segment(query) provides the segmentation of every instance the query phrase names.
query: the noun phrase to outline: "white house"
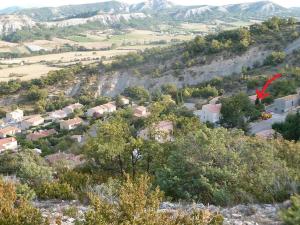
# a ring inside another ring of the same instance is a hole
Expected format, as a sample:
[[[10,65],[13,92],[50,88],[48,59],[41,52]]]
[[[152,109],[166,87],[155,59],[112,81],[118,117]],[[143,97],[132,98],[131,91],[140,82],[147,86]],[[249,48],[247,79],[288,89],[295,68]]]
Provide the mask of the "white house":
[[[128,105],[130,104],[130,100],[127,98],[123,96],[121,96],[120,101],[123,106]]]
[[[294,109],[298,106],[300,105],[300,95],[298,94],[293,94],[295,95],[290,95],[280,98],[274,100],[274,106],[275,112],[280,113],[288,112]]]
[[[76,103],[65,107],[64,109],[63,107],[63,111],[68,115],[74,113],[75,110],[83,108],[83,105],[79,103]]]
[[[150,114],[147,110],[147,108],[143,106],[139,106],[135,108],[133,114],[135,117],[140,118],[144,117],[148,117]]]
[[[221,117],[221,113],[220,113],[222,105],[220,104],[207,104],[202,106],[202,110],[195,111],[194,114],[194,115],[199,117],[202,122],[218,123],[219,122]]]
[[[142,130],[138,132],[137,136],[142,139],[147,140],[152,136],[156,141],[160,143],[164,143],[169,141],[173,141],[174,139],[173,135],[172,135],[174,130],[174,126],[172,121],[160,121],[159,123],[153,124],[151,128],[147,128]]]
[[[21,132],[22,131],[18,128],[14,126],[9,126],[7,127],[6,127],[2,129],[0,129],[0,138],[6,138],[8,136],[12,136],[16,134]]]
[[[104,104],[100,106],[97,106],[93,108],[87,110],[86,115],[89,117],[97,116],[101,116],[105,113],[111,113],[116,111],[117,110],[116,106],[114,102],[111,102]]]
[[[16,150],[18,148],[18,144],[16,139],[14,138],[7,138],[3,139],[0,139],[0,153],[1,153],[6,150]]]
[[[44,123],[44,118],[39,115],[35,115],[37,116],[32,116],[31,118],[24,120],[21,122],[21,128],[22,130],[26,130],[30,128],[31,127],[33,127],[38,126]]]
[[[16,123],[22,121],[24,117],[24,113],[23,110],[17,109],[11,112],[6,113],[6,121],[9,122],[14,122]]]
[[[58,110],[51,112],[49,115],[49,117],[50,119],[55,121],[56,120],[60,120],[65,118],[69,115],[63,110]]]
[[[67,120],[63,121],[60,122],[60,129],[65,130],[71,130],[75,129],[83,123],[83,120],[77,117],[77,118]]]

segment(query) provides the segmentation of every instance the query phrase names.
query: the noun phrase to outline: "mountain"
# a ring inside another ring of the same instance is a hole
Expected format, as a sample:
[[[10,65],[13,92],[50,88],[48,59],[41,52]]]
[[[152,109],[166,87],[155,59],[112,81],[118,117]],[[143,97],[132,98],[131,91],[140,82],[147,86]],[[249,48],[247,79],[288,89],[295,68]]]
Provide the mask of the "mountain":
[[[52,21],[68,19],[73,18],[84,18],[88,17],[93,16],[99,13],[108,13],[112,14],[119,13],[129,13],[129,7],[127,4],[115,1],[108,1],[106,2],[94,3],[90,4],[72,5],[63,6],[57,7],[50,7],[38,8],[26,9],[22,10],[17,14],[28,16],[37,21]]]
[[[151,12],[157,11],[166,10],[174,7],[175,6],[172,2],[165,0],[147,0],[147,1],[136,4],[131,5],[130,7],[130,11],[140,12],[141,11],[153,11]]]
[[[5,9],[0,9],[0,15],[11,14],[15,13],[21,10],[23,8],[16,6],[11,6],[13,7],[3,8]]]
[[[8,34],[21,29],[25,27],[27,28],[31,28],[35,26],[36,26],[36,24],[30,17],[23,15],[0,15],[0,34]]]
[[[265,19],[272,16],[294,16],[295,14],[291,10],[269,1],[260,1],[262,2],[257,2],[237,4],[221,6],[212,6],[206,5],[198,6],[194,6],[182,8],[173,14],[173,17],[178,20],[199,21],[197,22],[210,21],[216,19],[228,20],[235,19],[246,19],[244,20],[253,19]],[[300,16],[300,10],[299,13]]]
[[[126,25],[135,23],[130,23],[131,20],[137,20],[150,24],[154,21],[156,24],[170,22],[193,22],[210,23],[215,20],[221,20],[225,22],[234,21],[264,20],[272,16],[295,17],[300,17],[300,8],[286,8],[274,3],[270,1],[266,1],[218,6],[203,5],[197,6],[185,6],[175,5],[171,2],[167,0],[147,0],[140,3],[131,5],[115,1],[111,1],[96,3],[77,5],[71,5],[56,7],[33,8],[20,10],[14,7],[9,9],[5,9],[0,12],[11,17],[0,16],[0,35],[4,33],[13,32],[24,27],[33,27],[35,23],[61,27],[70,26],[92,22],[100,21],[99,25],[111,26],[117,23],[121,25],[123,20]],[[10,17],[12,21],[7,21]],[[148,20],[151,16],[152,20]]]

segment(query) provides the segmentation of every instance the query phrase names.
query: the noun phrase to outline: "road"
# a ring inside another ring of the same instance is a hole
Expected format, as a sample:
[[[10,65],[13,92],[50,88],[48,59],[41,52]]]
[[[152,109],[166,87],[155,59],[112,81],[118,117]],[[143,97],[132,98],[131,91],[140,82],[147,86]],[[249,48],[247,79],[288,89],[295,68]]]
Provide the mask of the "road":
[[[262,131],[272,129],[272,126],[274,123],[283,122],[288,114],[280,114],[272,113],[272,118],[268,120],[264,120],[253,123],[250,124],[250,132],[251,134],[255,134]]]

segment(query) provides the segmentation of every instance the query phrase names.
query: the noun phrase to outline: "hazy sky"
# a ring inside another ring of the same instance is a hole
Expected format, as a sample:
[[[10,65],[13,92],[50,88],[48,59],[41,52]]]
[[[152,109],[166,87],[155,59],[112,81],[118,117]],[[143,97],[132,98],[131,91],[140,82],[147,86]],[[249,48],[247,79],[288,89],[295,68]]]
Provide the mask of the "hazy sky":
[[[6,1],[4,0],[0,0],[0,8],[3,8],[11,6],[33,7],[44,6],[55,6],[73,4],[80,4],[97,2],[106,1],[104,0],[10,0]],[[170,0],[173,2],[177,4],[186,5],[221,5],[239,3],[252,2],[256,0],[212,0],[206,1],[208,0],[188,0],[184,1],[180,0]],[[300,1],[298,0],[276,0],[272,1],[286,7],[296,7],[294,6],[300,7]],[[143,1],[141,0],[123,0],[123,2],[130,3],[135,3]]]

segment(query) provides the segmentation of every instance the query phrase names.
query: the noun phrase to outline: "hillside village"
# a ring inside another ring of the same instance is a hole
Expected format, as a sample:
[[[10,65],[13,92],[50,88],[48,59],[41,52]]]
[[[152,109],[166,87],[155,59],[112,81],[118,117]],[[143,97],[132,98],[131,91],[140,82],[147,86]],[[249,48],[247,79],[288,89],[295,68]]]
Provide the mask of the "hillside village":
[[[111,102],[88,109],[84,114],[83,119],[79,117],[74,117],[74,113],[86,107],[79,103],[72,104],[61,109],[42,115],[38,115],[24,116],[23,110],[19,109],[7,113],[5,119],[1,121],[0,138],[0,151],[1,153],[7,150],[17,150],[19,147],[16,137],[19,134],[26,134],[26,139],[34,141],[54,135],[61,131],[71,131],[81,126],[85,126],[89,125],[89,118],[101,119],[106,115],[112,114],[117,111],[119,107],[132,107],[134,110],[133,115],[137,118],[148,117],[150,113],[145,106],[136,106],[129,98],[121,97],[121,105],[117,107],[116,102]],[[275,132],[271,126],[277,122],[283,122],[289,113],[296,113],[300,108],[300,93],[291,95],[275,99],[273,104],[268,106],[266,112],[271,114],[270,118],[264,118],[259,121],[251,123],[251,128],[250,133],[263,138],[274,138]],[[204,104],[201,110],[194,110],[194,104],[190,104],[188,108],[201,122],[213,124],[219,126],[222,116],[221,112],[222,104],[219,103],[220,97],[217,97],[210,100],[208,104]],[[174,129],[173,124],[168,121],[162,121],[153,127],[155,130],[163,133],[154,137],[159,142],[171,141],[173,139],[171,135]],[[144,130],[140,130],[137,136],[141,138],[146,139],[149,134],[148,128]],[[84,133],[77,135],[71,137],[79,143],[82,143],[84,139]],[[59,124],[59,130],[51,129],[46,129],[54,123]],[[255,105],[257,95],[249,96],[249,100]],[[40,149],[35,148],[35,150],[41,153]]]

